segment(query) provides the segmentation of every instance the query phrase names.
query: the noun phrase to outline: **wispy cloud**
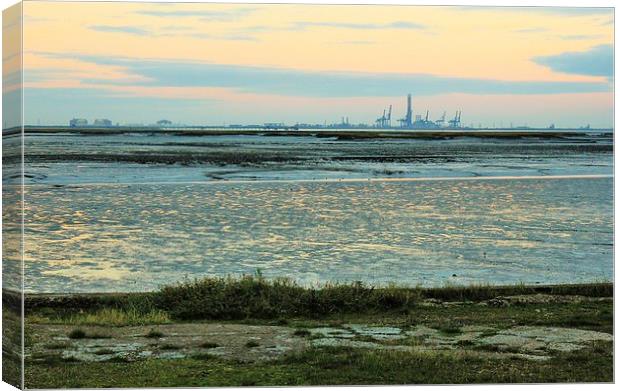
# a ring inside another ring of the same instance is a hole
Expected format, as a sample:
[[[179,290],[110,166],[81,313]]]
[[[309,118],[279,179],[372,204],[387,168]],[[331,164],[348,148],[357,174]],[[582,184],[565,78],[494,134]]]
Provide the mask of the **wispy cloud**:
[[[378,43],[376,41],[364,40],[350,40],[348,41],[342,41],[334,42],[335,44],[350,45],[370,45]]]
[[[389,23],[361,23],[339,22],[326,22],[300,21],[287,25],[282,25],[278,26],[270,25],[256,25],[245,27],[241,30],[246,33],[258,33],[278,31],[298,31],[307,30],[313,28],[329,28],[342,29],[365,30],[379,30],[392,29],[415,30],[423,30],[428,31],[428,26],[423,24],[407,21],[396,21]]]
[[[472,12],[479,11],[484,11],[516,13],[532,13],[558,15],[569,16],[605,15],[613,14],[613,7],[571,7],[549,6],[458,6],[453,8],[463,11],[468,11]]]
[[[428,27],[422,24],[406,21],[397,21],[389,23],[357,23],[335,22],[298,22],[293,26],[299,29],[304,29],[310,27],[324,27],[348,29],[399,29],[425,29]]]
[[[253,36],[239,34],[221,35],[216,35],[205,33],[192,33],[190,34],[181,34],[185,36],[198,39],[209,40],[219,40],[242,41],[258,41],[257,37],[251,37]]]
[[[518,33],[538,33],[550,31],[546,28],[542,27],[536,27],[534,28],[526,28],[515,30],[514,31]]]
[[[533,61],[538,64],[551,68],[553,71],[572,74],[613,77],[614,50],[612,45],[599,45],[586,51],[576,52],[566,52],[555,55],[534,57]]]
[[[593,34],[587,35],[582,35],[577,34],[573,35],[561,35],[560,38],[566,40],[584,40],[597,39],[602,37],[602,35],[591,35]]]
[[[160,28],[157,30],[151,30],[144,28],[132,26],[117,26],[97,25],[95,26],[88,26],[91,30],[103,32],[132,34],[133,35],[155,37],[168,37],[191,38],[205,40],[217,40],[240,41],[259,41],[256,37],[251,36],[247,34],[232,33],[228,34],[213,34],[198,32],[189,27],[181,26],[167,26]]]
[[[73,55],[72,58],[101,65],[122,67],[128,74],[139,75],[141,81],[129,83],[96,79],[86,79],[81,82],[86,84],[147,86],[168,87],[204,87],[227,88],[242,92],[262,94],[274,94],[286,96],[326,97],[394,96],[414,91],[418,95],[433,95],[447,93],[492,94],[536,94],[598,92],[606,92],[611,90],[611,84],[607,82],[526,82],[437,76],[425,74],[397,74],[305,71],[288,69],[190,62],[112,58]]]
[[[136,35],[149,35],[149,32],[146,30],[138,27],[132,26],[122,26],[100,25],[95,25],[93,26],[89,26],[90,29],[96,31],[103,32],[120,33],[124,33]]]
[[[256,11],[256,8],[239,8],[235,9],[216,11],[182,10],[144,10],[136,11],[137,14],[167,18],[198,18],[207,21],[228,21],[235,20],[248,15]]]

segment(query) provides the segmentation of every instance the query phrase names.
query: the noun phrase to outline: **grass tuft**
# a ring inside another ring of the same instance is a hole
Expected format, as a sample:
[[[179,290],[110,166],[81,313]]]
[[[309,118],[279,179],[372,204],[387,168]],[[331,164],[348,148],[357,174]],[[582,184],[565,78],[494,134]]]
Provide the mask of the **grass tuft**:
[[[94,325],[117,326],[139,326],[153,324],[161,324],[170,323],[170,317],[165,311],[154,309],[147,311],[140,311],[134,308],[125,309],[111,308],[103,308],[94,312],[78,313],[56,319],[55,321],[59,323],[63,323],[75,325]]]
[[[107,348],[102,348],[104,349],[100,349],[94,352],[92,352],[96,355],[104,355],[115,354],[115,351],[111,349]]]
[[[152,329],[144,336],[147,338],[161,338],[165,336],[163,332],[162,332],[158,330]]]
[[[244,345],[248,348],[252,348],[260,346],[260,345],[257,341],[253,340],[250,340]]]
[[[311,333],[309,330],[305,329],[296,329],[293,334],[294,336],[303,337],[308,337],[312,334]]]
[[[81,329],[73,329],[68,335],[69,338],[74,339],[82,339],[87,337],[87,335],[85,331]]]

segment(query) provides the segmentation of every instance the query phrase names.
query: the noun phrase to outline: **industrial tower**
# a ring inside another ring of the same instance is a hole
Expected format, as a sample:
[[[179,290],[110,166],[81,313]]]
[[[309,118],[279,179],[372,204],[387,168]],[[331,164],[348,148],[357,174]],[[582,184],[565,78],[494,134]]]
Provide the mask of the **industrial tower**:
[[[400,124],[401,122],[401,127],[407,128],[411,128],[412,126],[412,118],[413,114],[412,111],[412,107],[411,94],[407,94],[407,110],[405,118],[401,119],[399,119]]]

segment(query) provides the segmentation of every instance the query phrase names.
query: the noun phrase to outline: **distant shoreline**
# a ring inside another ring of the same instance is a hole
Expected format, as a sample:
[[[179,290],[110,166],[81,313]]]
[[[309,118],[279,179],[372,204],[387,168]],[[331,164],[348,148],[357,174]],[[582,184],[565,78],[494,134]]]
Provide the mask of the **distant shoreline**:
[[[284,129],[204,127],[170,128],[146,127],[133,127],[127,126],[102,128],[92,127],[77,128],[71,127],[47,127],[25,126],[25,134],[54,134],[65,133],[87,135],[115,135],[132,133],[136,134],[160,134],[184,136],[212,136],[235,135],[276,136],[311,137],[334,137],[345,140],[366,139],[438,139],[472,137],[477,138],[499,138],[503,139],[518,138],[549,138],[580,137],[613,137],[613,129],[556,129],[552,130],[543,128],[519,129],[487,129],[483,130],[467,129],[428,130],[420,129],[379,129],[373,128],[359,129]],[[3,136],[18,135],[21,131],[21,127],[3,129]]]

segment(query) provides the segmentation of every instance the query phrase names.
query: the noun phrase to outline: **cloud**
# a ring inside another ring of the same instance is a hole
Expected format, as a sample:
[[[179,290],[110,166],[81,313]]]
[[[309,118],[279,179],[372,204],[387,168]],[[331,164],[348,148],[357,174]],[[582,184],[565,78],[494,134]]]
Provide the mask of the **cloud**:
[[[335,42],[335,44],[350,45],[369,45],[376,44],[376,41],[362,40],[350,40],[348,41],[341,41]]]
[[[602,37],[602,35],[561,35],[560,38],[566,40],[588,40],[597,39]]]
[[[567,16],[609,15],[613,15],[613,7],[571,7],[549,6],[457,6],[453,8],[463,11],[486,11],[514,13],[532,13],[556,15]]]
[[[96,31],[105,32],[120,33],[124,33],[136,35],[147,35],[150,33],[146,30],[133,26],[120,26],[98,25],[89,26],[90,29]]]
[[[607,44],[596,46],[586,51],[578,52],[567,52],[556,55],[534,57],[533,60],[537,64],[545,66],[557,72],[583,75],[613,77],[614,51],[612,45]]]
[[[252,13],[256,11],[256,8],[239,8],[237,9],[215,11],[193,10],[141,10],[136,12],[137,14],[151,16],[167,18],[173,17],[180,18],[178,17],[195,18],[199,18],[206,21],[227,21],[236,20]]]
[[[329,22],[297,22],[294,26],[298,29],[304,29],[310,27],[325,27],[349,29],[365,29],[363,30],[372,29],[427,29],[426,25],[405,21],[397,21],[389,23],[351,23]]]
[[[198,39],[211,40],[221,40],[242,41],[258,41],[258,39],[254,37],[242,34],[219,35],[215,35],[204,33],[194,33],[190,34],[181,34],[181,35]]]
[[[143,60],[74,55],[70,57],[95,64],[120,67],[125,73],[138,76],[132,82],[88,78],[80,81],[85,84],[106,86],[123,85],[169,87],[201,87],[228,88],[240,92],[248,93],[314,97],[369,97],[394,96],[413,92],[417,95],[432,95],[446,93],[492,94],[540,94],[594,92],[606,92],[611,90],[611,83],[604,82],[528,82],[449,77],[424,74],[399,74],[307,71],[288,69],[190,62],[155,60]]]
[[[598,15],[606,15],[613,14],[613,7],[527,7],[529,8],[541,12],[550,14],[575,16]]]
[[[280,31],[295,31],[306,30],[312,28],[322,28],[320,27],[343,29],[366,30],[395,29],[426,30],[428,26],[422,24],[405,21],[397,21],[389,23],[358,23],[336,22],[324,22],[301,21],[285,26],[278,26],[256,25],[243,28],[242,31],[248,33]]]
[[[97,25],[95,26],[89,26],[90,29],[95,31],[116,33],[123,33],[141,36],[160,37],[183,37],[207,40],[219,40],[242,41],[258,41],[255,37],[250,36],[246,34],[238,34],[234,33],[226,35],[227,34],[221,34],[217,35],[213,34],[194,32],[192,28],[181,26],[167,26],[160,28],[161,32],[151,31],[142,28],[131,26],[113,26]]]
[[[536,27],[534,28],[527,28],[515,30],[514,31],[518,33],[537,33],[550,31],[546,28],[540,27]]]

